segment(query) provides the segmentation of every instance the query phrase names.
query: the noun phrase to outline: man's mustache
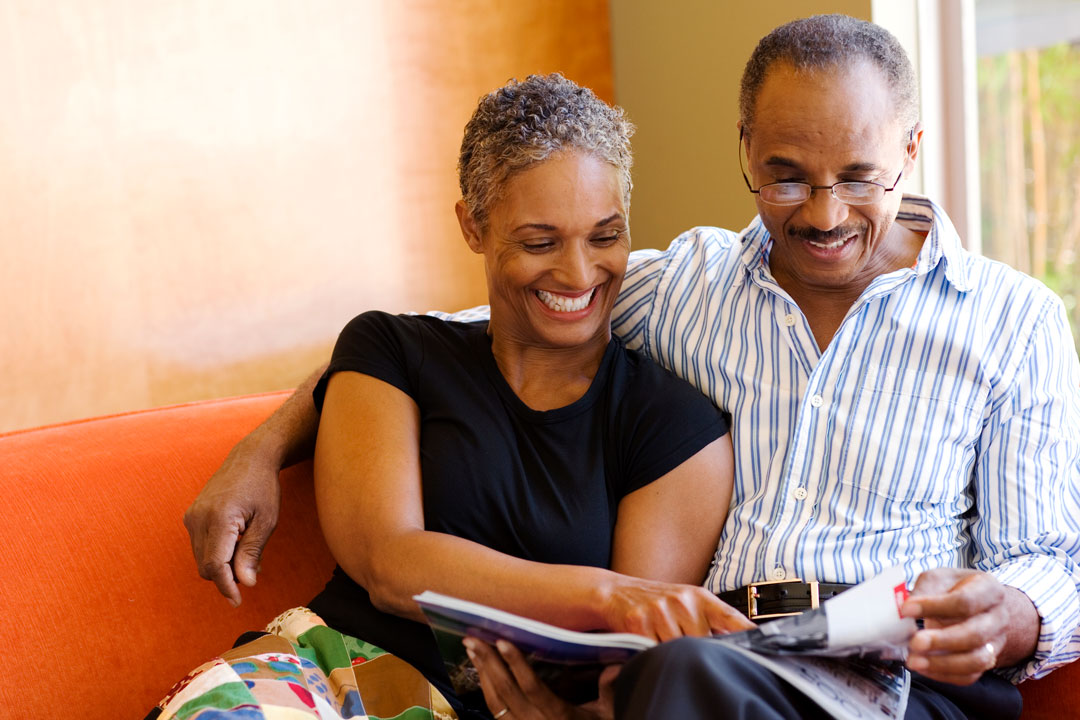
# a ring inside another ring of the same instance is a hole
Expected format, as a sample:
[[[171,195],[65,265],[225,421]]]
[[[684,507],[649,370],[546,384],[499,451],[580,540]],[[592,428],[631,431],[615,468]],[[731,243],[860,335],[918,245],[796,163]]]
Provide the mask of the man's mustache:
[[[862,232],[862,228],[857,226],[840,226],[827,231],[823,231],[813,227],[788,227],[788,235],[798,239],[816,242],[822,244],[826,244],[840,240]]]

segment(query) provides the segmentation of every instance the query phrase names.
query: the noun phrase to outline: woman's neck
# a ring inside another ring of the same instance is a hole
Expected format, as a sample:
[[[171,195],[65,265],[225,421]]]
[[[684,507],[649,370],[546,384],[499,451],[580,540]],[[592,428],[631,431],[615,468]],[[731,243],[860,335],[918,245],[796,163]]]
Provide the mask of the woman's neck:
[[[544,348],[531,346],[489,329],[493,355],[499,370],[512,390],[523,403],[533,410],[544,411],[568,406],[581,398],[588,390],[604,356],[610,337],[610,332],[583,345],[570,348]]]

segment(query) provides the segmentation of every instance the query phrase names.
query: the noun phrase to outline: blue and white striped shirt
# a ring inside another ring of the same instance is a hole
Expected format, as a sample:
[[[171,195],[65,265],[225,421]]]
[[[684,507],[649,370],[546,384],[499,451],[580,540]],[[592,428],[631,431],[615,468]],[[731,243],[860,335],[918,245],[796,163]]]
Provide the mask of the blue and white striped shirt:
[[[1012,679],[1041,674],[1080,655],[1080,370],[1062,302],[1041,284],[999,263],[966,253],[945,213],[928,201],[908,196],[897,220],[928,237],[913,267],[877,277],[853,305],[826,350],[820,352],[804,314],[771,275],[767,261],[772,241],[758,217],[740,235],[716,228],[696,228],[678,237],[666,251],[635,252],[613,316],[613,331],[698,387],[733,416],[736,482],[730,513],[707,583],[716,592],[758,581],[793,577],[854,584],[889,566],[904,565],[912,578],[923,570],[942,566],[978,568],[1025,592],[1041,614],[1042,625],[1036,660]]]
[[[1061,301],[1042,284],[999,263],[965,252],[947,216],[929,201],[908,196],[897,220],[927,237],[914,266],[876,277],[853,305],[825,351],[820,351],[804,314],[771,275],[767,261],[772,241],[758,217],[741,234],[703,226],[684,233],[665,251],[635,251],[613,314],[613,332],[695,385],[732,416],[736,477],[732,506],[706,585],[719,592],[756,581],[793,578],[854,584],[893,564],[906,566],[911,580],[922,570],[945,566],[978,568],[1025,592],[1039,611],[1042,625],[1034,662],[1007,674],[1013,681],[1040,675],[1080,654],[1080,368]]]

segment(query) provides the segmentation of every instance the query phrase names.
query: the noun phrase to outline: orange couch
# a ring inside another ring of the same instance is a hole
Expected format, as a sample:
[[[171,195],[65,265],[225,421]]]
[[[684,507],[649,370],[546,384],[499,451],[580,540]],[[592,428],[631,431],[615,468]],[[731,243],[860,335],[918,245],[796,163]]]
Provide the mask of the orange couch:
[[[243,589],[244,603],[233,610],[212,584],[198,578],[181,514],[234,443],[282,403],[287,393],[270,393],[149,410],[0,435],[0,545],[4,557],[0,570],[0,609],[5,620],[5,672],[0,682],[0,717],[29,718],[68,714],[88,720],[142,717],[172,684],[195,666],[230,646],[242,631],[261,628],[282,610],[305,603],[321,589],[334,564],[322,541],[314,509],[310,462],[283,472],[282,517],[267,549],[257,587]],[[1023,684],[1026,719],[1041,720],[1080,717],[1080,665],[1075,664],[1044,679]]]
[[[242,588],[243,604],[234,610],[212,584],[198,577],[181,514],[234,443],[282,403],[287,393],[273,393],[136,412],[0,435],[0,549],[0,597],[4,621],[4,674],[0,682],[0,718],[40,718],[67,715],[88,719],[142,718],[169,688],[193,668],[231,646],[240,632],[261,628],[282,610],[308,602],[324,585],[334,564],[321,537],[314,508],[309,463],[282,473],[284,515],[269,542],[256,588]]]

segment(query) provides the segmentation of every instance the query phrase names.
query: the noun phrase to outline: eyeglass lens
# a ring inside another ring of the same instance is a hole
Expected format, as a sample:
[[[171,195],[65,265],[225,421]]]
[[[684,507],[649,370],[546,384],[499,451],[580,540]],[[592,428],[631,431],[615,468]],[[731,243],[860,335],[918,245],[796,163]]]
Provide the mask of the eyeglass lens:
[[[803,183],[774,183],[763,186],[759,189],[762,199],[773,204],[796,204],[804,202],[809,199],[813,189],[810,185]],[[837,184],[832,186],[832,192],[838,200],[851,204],[869,204],[879,201],[884,194],[885,188],[875,183],[850,182]]]

